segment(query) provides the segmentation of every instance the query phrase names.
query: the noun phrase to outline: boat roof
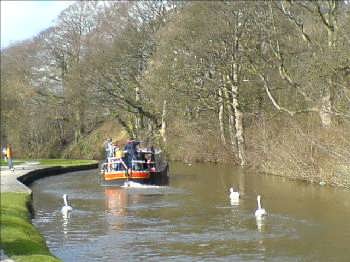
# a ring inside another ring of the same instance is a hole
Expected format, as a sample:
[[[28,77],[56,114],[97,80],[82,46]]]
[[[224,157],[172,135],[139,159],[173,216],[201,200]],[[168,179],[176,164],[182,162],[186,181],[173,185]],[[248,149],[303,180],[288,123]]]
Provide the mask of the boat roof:
[[[146,161],[144,160],[132,160],[133,163],[146,163]]]
[[[153,151],[148,148],[140,148],[138,151],[142,153],[151,154],[160,154],[162,151],[159,149],[154,149],[154,151]]]

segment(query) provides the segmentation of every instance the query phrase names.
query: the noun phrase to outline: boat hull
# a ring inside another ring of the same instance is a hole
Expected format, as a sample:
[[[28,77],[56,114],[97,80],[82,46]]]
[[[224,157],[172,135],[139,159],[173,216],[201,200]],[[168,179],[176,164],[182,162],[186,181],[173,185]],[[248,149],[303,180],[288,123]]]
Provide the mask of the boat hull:
[[[122,171],[101,171],[101,184],[106,185],[114,185],[118,186],[124,185],[125,182],[130,181],[139,183],[144,184],[161,185],[165,185],[169,183],[168,170],[168,164],[162,170],[150,171],[137,171],[133,170],[129,173],[124,170]]]

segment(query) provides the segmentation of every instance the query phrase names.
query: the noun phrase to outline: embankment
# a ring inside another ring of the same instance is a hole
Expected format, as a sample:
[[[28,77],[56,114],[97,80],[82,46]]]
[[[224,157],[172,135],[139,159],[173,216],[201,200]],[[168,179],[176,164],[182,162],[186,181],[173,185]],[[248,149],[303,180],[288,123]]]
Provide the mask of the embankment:
[[[55,166],[47,167],[39,165],[28,165],[24,164],[16,167],[14,172],[7,169],[2,168],[1,173],[1,248],[7,256],[16,261],[32,261],[61,261],[51,254],[42,235],[38,231],[31,223],[31,219],[33,215],[32,202],[32,190],[26,186],[41,178],[65,173],[83,170],[93,169],[98,167],[98,162],[89,164],[64,166]]]

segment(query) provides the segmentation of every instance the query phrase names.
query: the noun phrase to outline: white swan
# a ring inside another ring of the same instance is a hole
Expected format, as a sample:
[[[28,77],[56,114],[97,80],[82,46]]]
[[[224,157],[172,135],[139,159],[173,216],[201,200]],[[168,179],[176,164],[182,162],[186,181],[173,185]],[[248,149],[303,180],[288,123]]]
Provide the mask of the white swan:
[[[267,214],[266,210],[265,209],[261,207],[261,196],[259,195],[258,194],[257,199],[258,208],[255,212],[255,215],[256,219],[263,219]]]
[[[240,196],[239,192],[235,192],[232,186],[230,189],[230,198],[231,204],[236,203],[240,202],[239,201]]]
[[[64,194],[63,197],[64,201],[64,205],[61,210],[62,213],[65,218],[67,218],[69,213],[70,212],[74,209],[72,207],[68,205],[68,198],[66,194]]]

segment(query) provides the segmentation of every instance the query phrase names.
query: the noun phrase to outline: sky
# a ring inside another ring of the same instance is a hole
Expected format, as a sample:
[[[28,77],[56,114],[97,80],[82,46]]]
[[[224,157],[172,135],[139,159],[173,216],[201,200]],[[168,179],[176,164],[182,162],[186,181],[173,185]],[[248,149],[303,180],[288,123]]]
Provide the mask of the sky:
[[[28,39],[36,35],[41,31],[49,27],[54,24],[54,21],[62,11],[75,1],[55,1],[51,0],[31,1],[13,1],[1,0],[1,49],[7,47],[11,44],[20,41]]]

